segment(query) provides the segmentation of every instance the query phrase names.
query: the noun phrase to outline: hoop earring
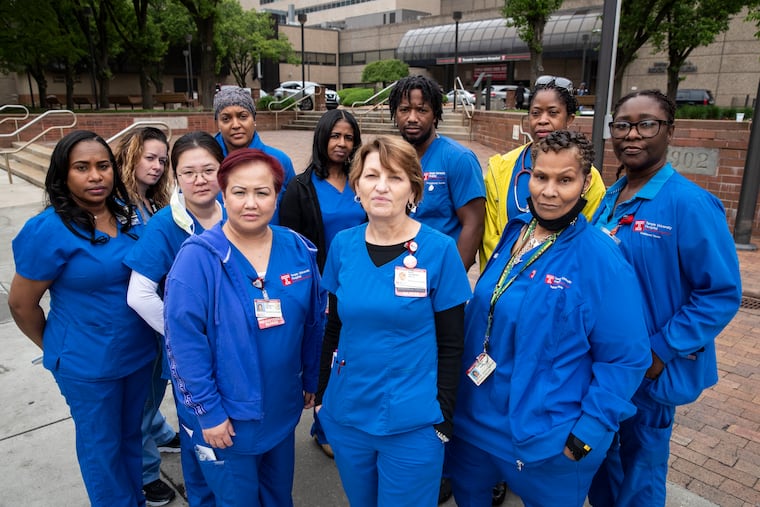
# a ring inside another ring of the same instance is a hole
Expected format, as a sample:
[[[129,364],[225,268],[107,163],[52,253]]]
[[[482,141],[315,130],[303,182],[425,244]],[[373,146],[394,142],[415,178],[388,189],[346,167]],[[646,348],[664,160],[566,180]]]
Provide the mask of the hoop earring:
[[[407,211],[410,213],[416,213],[417,209],[417,205],[412,202],[408,202],[406,206]]]
[[[361,201],[360,202],[360,197],[357,195],[356,194],[353,198],[354,202],[356,203],[360,203]]]

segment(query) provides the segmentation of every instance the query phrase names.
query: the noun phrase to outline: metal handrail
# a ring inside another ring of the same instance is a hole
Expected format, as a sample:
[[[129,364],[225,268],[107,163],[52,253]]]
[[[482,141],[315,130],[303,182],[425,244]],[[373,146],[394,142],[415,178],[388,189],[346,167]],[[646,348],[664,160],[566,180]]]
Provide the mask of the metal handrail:
[[[275,129],[279,129],[279,113],[293,109],[294,109],[297,121],[300,110],[301,111],[300,107],[296,108],[299,104],[307,99],[311,99],[313,106],[316,102],[315,98],[316,90],[314,92],[304,95],[298,99],[295,98],[301,91],[292,96],[283,97],[282,99],[270,101],[266,108],[271,112],[275,112]],[[282,104],[289,99],[294,99],[293,103],[281,109],[272,109],[272,105]]]
[[[108,138],[106,141],[109,145],[116,140],[128,132],[142,126],[159,126],[163,127],[166,132],[167,141],[171,142],[172,132],[171,128],[168,123],[158,120],[141,120],[133,123],[128,126],[119,132]]]
[[[23,131],[38,123],[47,117],[52,116],[66,116],[70,115],[72,119],[71,123],[67,125],[50,126],[16,148],[0,148],[0,154],[4,155],[8,175],[9,183],[13,184],[12,173],[9,158],[10,154],[18,153],[53,129],[60,129],[62,137],[64,128],[71,128],[75,126],[77,122],[77,117],[73,111],[62,109],[58,110],[49,110],[39,116],[30,122],[24,125],[13,132],[8,134],[0,134],[0,139],[17,136]]]
[[[382,94],[391,89],[397,84],[397,80],[392,83],[364,101],[357,101],[351,104],[352,114],[357,118],[360,125],[361,126],[365,116],[385,105],[388,101],[389,97],[387,97],[371,107],[357,112],[354,108],[358,105],[365,105],[377,98]]]
[[[460,78],[456,76],[454,88],[455,93],[454,98],[455,104],[461,106],[465,112],[467,118],[471,120],[475,109],[475,105],[463,102],[456,103],[456,100],[458,96],[458,92],[461,91],[466,92],[466,91]],[[471,110],[467,108],[470,106]]]
[[[18,122],[25,120],[30,116],[29,110],[25,106],[21,105],[11,104],[7,104],[0,107],[0,114],[4,114],[3,111],[7,109],[19,109],[23,111],[23,116],[10,116],[1,120],[0,119],[0,124],[4,123],[4,122],[13,120],[15,125],[15,129],[18,130],[19,129]]]

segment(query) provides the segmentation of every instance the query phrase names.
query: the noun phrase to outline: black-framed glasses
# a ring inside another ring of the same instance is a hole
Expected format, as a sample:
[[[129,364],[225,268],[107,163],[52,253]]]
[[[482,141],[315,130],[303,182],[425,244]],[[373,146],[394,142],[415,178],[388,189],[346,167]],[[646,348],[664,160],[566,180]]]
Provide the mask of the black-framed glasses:
[[[635,126],[638,133],[641,138],[651,138],[656,136],[660,131],[662,125],[671,125],[671,121],[656,119],[646,119],[638,122],[618,121],[613,121],[608,124],[611,136],[616,139],[622,139],[628,136],[628,135]]]
[[[568,90],[572,94],[573,92],[573,85],[572,81],[566,78],[562,77],[548,75],[544,75],[537,78],[534,84],[535,87],[550,87],[554,86]]]

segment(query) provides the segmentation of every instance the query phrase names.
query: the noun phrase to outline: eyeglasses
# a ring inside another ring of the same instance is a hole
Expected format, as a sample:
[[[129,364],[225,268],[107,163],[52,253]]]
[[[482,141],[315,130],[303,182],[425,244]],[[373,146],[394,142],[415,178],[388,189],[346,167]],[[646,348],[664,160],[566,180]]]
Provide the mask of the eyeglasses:
[[[208,181],[213,180],[216,176],[218,169],[216,168],[209,168],[199,172],[189,170],[178,173],[178,177],[185,183],[194,183],[199,175],[203,180]]]
[[[553,86],[565,89],[572,94],[573,92],[573,85],[572,81],[567,78],[547,75],[539,76],[534,83],[535,87],[551,87]]]
[[[671,122],[667,120],[651,119],[646,119],[638,122],[618,121],[610,122],[609,125],[611,136],[616,139],[625,139],[634,127],[641,138],[651,138],[657,136],[660,131],[662,125],[671,125]]]

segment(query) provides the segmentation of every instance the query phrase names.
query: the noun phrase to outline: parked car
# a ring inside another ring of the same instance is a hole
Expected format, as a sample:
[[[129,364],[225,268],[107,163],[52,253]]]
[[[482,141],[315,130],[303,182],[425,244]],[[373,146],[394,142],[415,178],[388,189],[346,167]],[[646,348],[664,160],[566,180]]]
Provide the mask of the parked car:
[[[680,89],[677,91],[676,102],[677,105],[714,105],[714,99],[710,90],[704,89]]]
[[[274,97],[278,100],[282,100],[283,98],[290,97],[297,99],[301,97],[301,81],[286,81],[273,91]],[[338,107],[339,103],[337,91],[324,87],[325,92],[325,101],[327,109],[334,109]],[[306,95],[313,94],[316,86],[323,86],[314,82],[306,81],[304,83]],[[313,109],[313,103],[311,98],[307,98],[301,102],[301,109],[308,110]]]
[[[491,96],[490,100],[492,109],[506,109],[506,95],[508,90],[516,91],[518,85],[491,85]],[[527,107],[530,99],[530,89],[525,86],[523,97],[523,107]],[[481,99],[480,101],[481,105],[485,105],[485,89],[481,91]]]
[[[458,90],[457,94],[458,104],[467,105],[472,105],[476,102],[476,98],[474,94],[465,90]],[[449,104],[452,104],[454,100],[454,90],[450,90],[446,95]]]

